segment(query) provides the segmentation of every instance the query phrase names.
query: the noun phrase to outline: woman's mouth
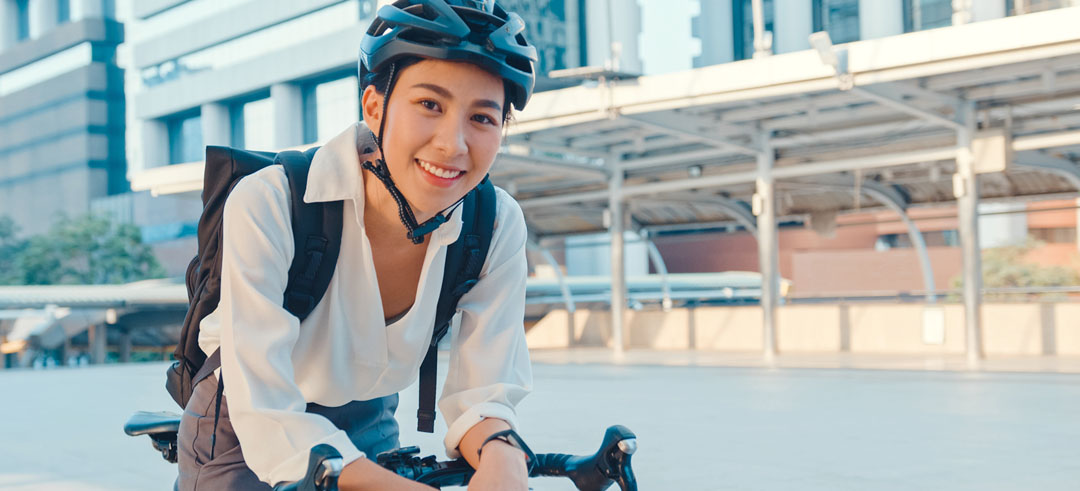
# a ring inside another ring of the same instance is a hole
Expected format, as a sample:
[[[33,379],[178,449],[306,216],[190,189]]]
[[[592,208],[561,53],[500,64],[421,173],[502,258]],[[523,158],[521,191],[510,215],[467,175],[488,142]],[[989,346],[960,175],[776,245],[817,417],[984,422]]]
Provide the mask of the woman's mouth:
[[[437,166],[429,162],[419,159],[415,159],[415,161],[428,175],[449,181],[454,180],[463,175],[466,172],[462,170],[449,169]]]

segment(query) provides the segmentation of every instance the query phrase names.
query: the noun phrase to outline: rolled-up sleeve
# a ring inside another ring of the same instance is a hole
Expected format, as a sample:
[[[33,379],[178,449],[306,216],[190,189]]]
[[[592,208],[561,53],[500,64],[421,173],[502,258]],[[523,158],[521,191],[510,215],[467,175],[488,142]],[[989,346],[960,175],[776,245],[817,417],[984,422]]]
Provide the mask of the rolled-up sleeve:
[[[527,266],[525,251],[527,233],[523,214],[513,198],[498,189],[498,204],[496,226],[486,262],[477,283],[459,302],[458,307],[461,312],[460,327],[452,335],[449,367],[439,406],[448,423],[448,432],[444,441],[448,457],[455,458],[460,456],[458,445],[468,430],[485,418],[503,419],[517,429],[515,407],[532,389],[532,375],[524,329],[524,313]]]
[[[323,442],[337,448],[347,463],[364,456],[343,432],[322,416],[306,413],[306,400],[295,382],[291,355],[299,334],[299,320],[282,307],[289,266],[294,254],[290,221],[288,188],[284,171],[273,166],[243,179],[234,188],[224,208],[220,305],[213,315],[219,323],[222,375],[232,423],[247,464],[259,479],[270,484],[301,479],[306,469],[309,449]]]

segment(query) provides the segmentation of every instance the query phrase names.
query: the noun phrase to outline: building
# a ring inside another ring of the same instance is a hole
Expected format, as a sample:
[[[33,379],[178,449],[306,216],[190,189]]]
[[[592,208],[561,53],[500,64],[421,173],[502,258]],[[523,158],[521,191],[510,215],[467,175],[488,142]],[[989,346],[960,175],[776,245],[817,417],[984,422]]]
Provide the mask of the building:
[[[108,0],[0,0],[0,215],[10,215],[24,235],[45,232],[59,213],[74,215],[89,212],[95,199],[125,192],[128,188],[125,172],[125,107],[123,74],[116,62],[117,46],[124,41],[124,26],[116,21],[112,2]]]
[[[129,198],[138,224],[172,274],[180,274],[194,250],[194,235],[200,210],[201,162],[205,145],[226,145],[250,149],[271,150],[320,143],[359,119],[356,60],[361,37],[380,3],[370,0],[229,0],[158,0],[134,2],[130,23],[131,66],[129,73],[131,164],[129,175],[140,194]],[[509,0],[505,6],[521,14],[540,53],[539,73],[575,66],[579,57],[579,3],[547,0]],[[566,86],[541,76],[537,90]],[[161,195],[151,199],[145,189]]]
[[[809,49],[808,37],[812,32],[827,31],[835,44],[878,38],[943,27],[1065,7],[1074,6],[1073,0],[762,0],[764,27],[771,39],[769,52],[777,54]],[[694,59],[694,66],[698,67],[751,58],[754,54],[752,0],[700,0],[699,14],[694,18],[694,35],[702,42],[702,54]]]

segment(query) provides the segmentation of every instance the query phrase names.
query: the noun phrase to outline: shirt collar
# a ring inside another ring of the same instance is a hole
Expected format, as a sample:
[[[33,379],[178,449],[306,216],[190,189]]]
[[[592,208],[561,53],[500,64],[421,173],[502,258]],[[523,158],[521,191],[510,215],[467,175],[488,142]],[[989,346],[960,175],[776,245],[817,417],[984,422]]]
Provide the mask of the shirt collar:
[[[304,197],[306,203],[352,200],[354,206],[357,224],[363,229],[364,192],[363,181],[367,175],[361,169],[360,154],[366,150],[375,146],[373,138],[365,123],[361,121],[350,126],[342,132],[325,143],[314,155],[309,170],[309,175]],[[448,221],[435,230],[429,237],[436,245],[448,245],[457,239],[462,229],[461,206],[457,206],[449,217]]]

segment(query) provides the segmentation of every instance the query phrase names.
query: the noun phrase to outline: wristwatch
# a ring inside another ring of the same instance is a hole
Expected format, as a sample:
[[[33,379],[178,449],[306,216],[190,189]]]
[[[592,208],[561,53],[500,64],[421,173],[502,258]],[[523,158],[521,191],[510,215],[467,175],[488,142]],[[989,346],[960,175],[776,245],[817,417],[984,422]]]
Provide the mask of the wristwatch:
[[[527,472],[531,475],[536,465],[536,459],[535,455],[532,451],[525,443],[521,437],[512,428],[494,433],[487,438],[481,445],[478,450],[478,458],[484,446],[493,440],[501,440],[522,451],[526,457]]]

